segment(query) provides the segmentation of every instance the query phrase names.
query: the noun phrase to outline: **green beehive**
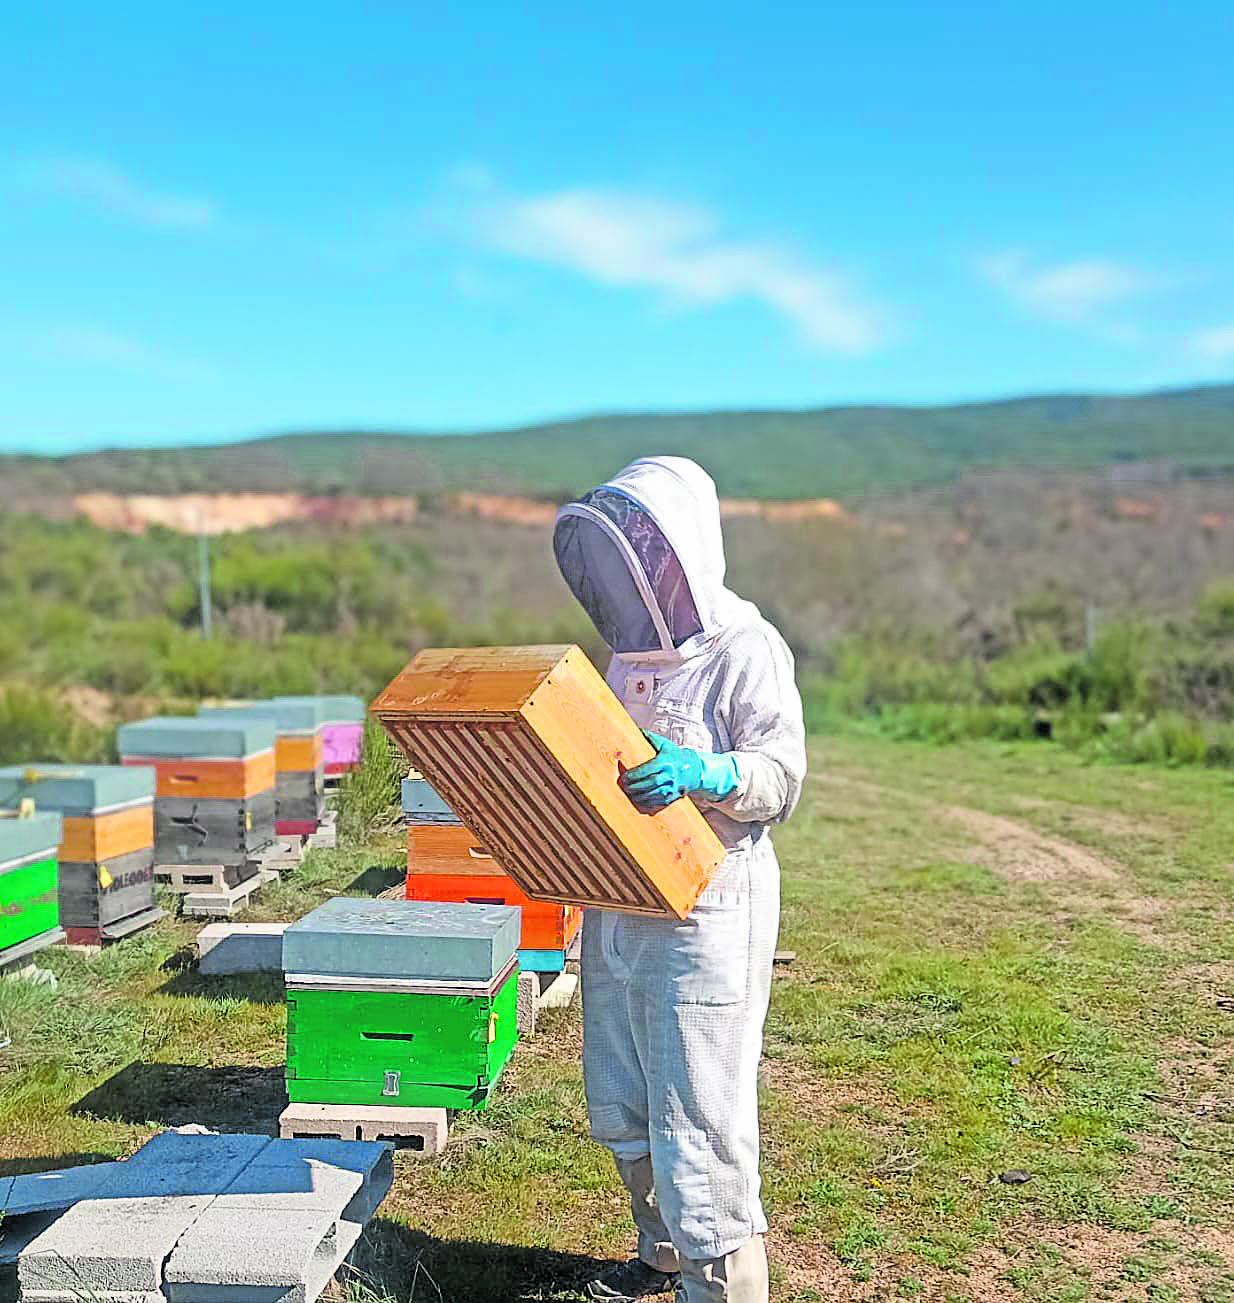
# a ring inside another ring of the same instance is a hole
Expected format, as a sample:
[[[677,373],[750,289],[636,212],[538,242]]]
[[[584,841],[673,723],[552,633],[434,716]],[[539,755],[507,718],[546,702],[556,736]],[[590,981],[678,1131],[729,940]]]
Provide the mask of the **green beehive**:
[[[517,908],[338,898],[292,925],[283,936],[288,1005],[287,1089],[292,1102],[483,1110],[512,1055],[516,1038],[518,912]]]
[[[57,813],[37,813],[28,817],[0,817],[0,964],[11,963],[63,938],[59,923],[58,886],[58,850],[62,837],[62,821]]]

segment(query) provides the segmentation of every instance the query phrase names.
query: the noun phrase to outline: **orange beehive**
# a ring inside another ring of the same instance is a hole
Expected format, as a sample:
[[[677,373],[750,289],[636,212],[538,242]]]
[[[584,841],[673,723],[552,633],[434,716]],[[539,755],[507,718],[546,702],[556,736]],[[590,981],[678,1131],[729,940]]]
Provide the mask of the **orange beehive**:
[[[133,808],[88,816],[62,816],[63,832],[60,854],[61,861],[68,863],[100,863],[151,848],[154,842],[154,821],[153,800]]]
[[[567,950],[577,934],[582,921],[581,908],[531,900],[508,875],[494,870],[490,860],[490,873],[484,876],[468,873],[454,874],[408,869],[405,891],[408,900],[466,904],[496,904],[520,907],[522,915],[520,950],[561,951]]]
[[[187,798],[203,800],[245,800],[275,787],[276,777],[275,751],[267,750],[243,758],[221,759],[122,757],[122,763],[153,767],[156,772],[156,793],[159,798]]]
[[[618,786],[618,774],[653,757],[652,747],[582,651],[574,646],[426,650],[416,657],[373,703],[373,712],[416,766],[499,864],[532,899],[685,918],[726,853],[694,803],[684,799],[653,815],[639,813]]]
[[[410,873],[442,873],[456,875],[489,876],[503,871],[500,865],[468,828],[456,825],[413,825],[408,826],[408,861]]]

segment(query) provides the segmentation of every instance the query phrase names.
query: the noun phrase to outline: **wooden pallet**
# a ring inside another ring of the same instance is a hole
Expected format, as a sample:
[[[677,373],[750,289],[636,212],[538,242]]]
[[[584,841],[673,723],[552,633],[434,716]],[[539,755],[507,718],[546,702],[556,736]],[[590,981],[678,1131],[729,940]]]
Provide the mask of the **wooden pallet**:
[[[725,855],[723,846],[692,801],[680,800],[654,815],[640,814],[618,786],[619,773],[653,757],[652,747],[580,648],[572,646],[425,650],[377,698],[372,710],[396,742],[507,873],[534,899],[615,909],[644,915],[686,917]]]
[[[182,900],[182,909],[185,916],[214,918],[227,918],[244,908],[255,893],[270,882],[278,880],[279,874],[272,870],[262,870],[240,885],[220,891],[210,891],[186,894]]]

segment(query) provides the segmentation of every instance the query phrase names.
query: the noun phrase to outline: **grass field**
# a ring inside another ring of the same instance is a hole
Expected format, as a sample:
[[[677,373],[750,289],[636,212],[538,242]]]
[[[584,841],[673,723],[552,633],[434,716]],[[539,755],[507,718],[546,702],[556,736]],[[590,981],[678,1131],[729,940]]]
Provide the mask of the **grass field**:
[[[777,838],[785,871],[782,943],[798,957],[776,980],[764,1065],[765,1177],[777,1303],[880,1299],[995,1301],[1164,1300],[1234,1303],[1234,786],[1227,772],[1091,765],[1047,744],[935,746],[841,736],[814,740],[811,778],[799,813]],[[0,1056],[0,1175],[128,1154],[157,1127],[194,1121],[229,1130],[269,1130],[282,1105],[283,1007],[278,979],[203,979],[186,963],[195,928],[174,922],[91,960],[56,950],[43,960],[61,979],[58,994],[12,981],[0,985],[0,1032],[14,1041]],[[610,1161],[586,1139],[578,1009],[550,1016],[536,1039],[524,1045],[493,1109],[459,1123],[445,1155],[428,1161],[400,1154],[395,1186],[370,1234],[352,1297],[436,1303],[567,1303],[598,1260],[626,1254],[632,1237]],[[251,917],[294,917],[332,893],[371,894],[397,879],[399,850],[394,840],[362,850],[315,854],[295,878],[269,891]]]

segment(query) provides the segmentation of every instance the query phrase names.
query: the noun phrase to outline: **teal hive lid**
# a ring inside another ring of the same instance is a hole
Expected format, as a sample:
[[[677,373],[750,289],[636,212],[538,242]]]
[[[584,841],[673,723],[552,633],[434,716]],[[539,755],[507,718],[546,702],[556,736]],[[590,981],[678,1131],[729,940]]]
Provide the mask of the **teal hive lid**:
[[[291,702],[274,700],[257,702],[240,706],[204,706],[199,708],[197,717],[202,719],[239,718],[273,719],[279,734],[312,733],[317,732],[325,721],[319,698],[301,698]]]
[[[366,715],[366,705],[361,697],[346,695],[321,695],[319,696],[275,696],[271,701],[282,704],[316,703],[321,709],[323,723],[362,723]]]
[[[273,720],[261,717],[222,719],[211,719],[196,717],[156,717],[123,726],[117,730],[117,747],[121,756],[186,759],[193,758],[241,758],[275,748],[276,730]]]
[[[153,768],[136,766],[111,766],[56,764],[33,764],[0,768],[0,806],[15,808],[22,799],[28,797],[34,800],[37,808],[57,811],[63,815],[79,816],[153,799],[156,775]]]
[[[492,981],[510,965],[520,941],[521,912],[516,906],[466,905],[337,897],[329,901],[290,926],[283,935],[283,966],[286,973],[360,978],[435,981]]]
[[[16,861],[24,861],[57,856],[62,837],[62,820],[58,813],[42,812],[26,818],[14,817],[0,817],[0,870]]]
[[[420,778],[407,778],[402,783],[402,807],[407,822],[414,824],[444,824],[461,826],[462,820],[428,782]]]

